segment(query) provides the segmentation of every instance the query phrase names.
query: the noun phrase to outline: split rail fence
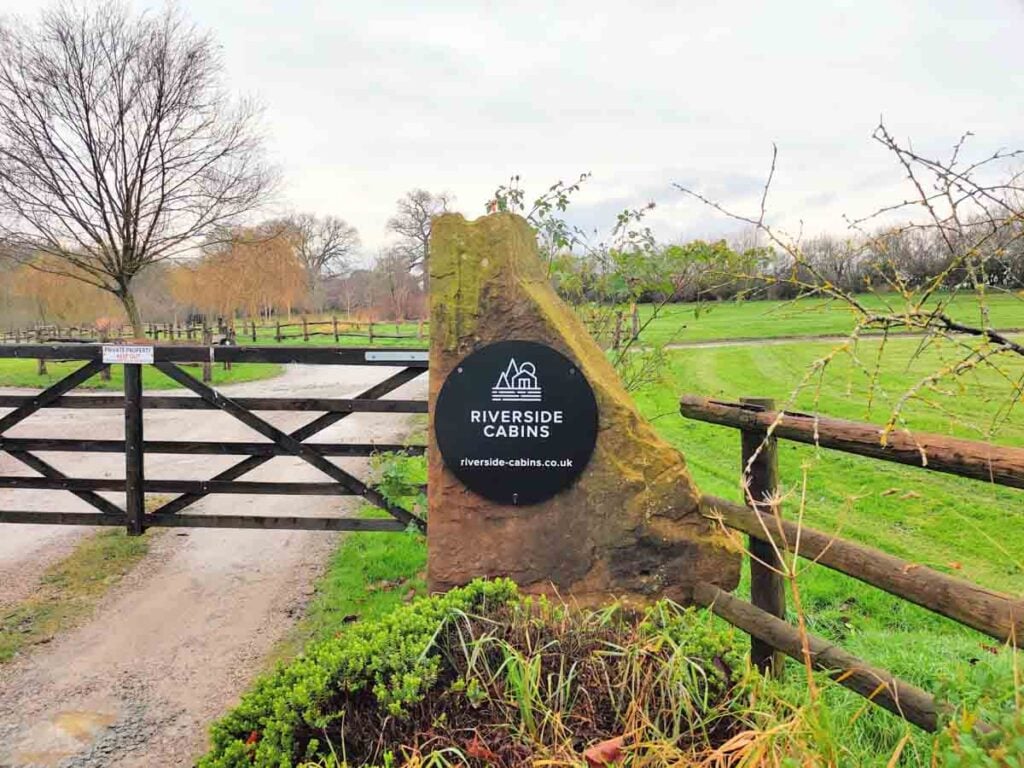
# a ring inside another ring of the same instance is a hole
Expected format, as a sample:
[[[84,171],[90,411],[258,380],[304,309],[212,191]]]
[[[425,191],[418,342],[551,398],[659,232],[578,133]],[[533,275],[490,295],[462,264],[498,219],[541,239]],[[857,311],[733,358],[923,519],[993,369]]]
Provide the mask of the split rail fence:
[[[144,330],[145,337],[155,341],[193,341],[207,344],[214,338],[234,343],[241,339],[248,339],[255,343],[262,341],[309,340],[316,337],[331,337],[336,343],[345,338],[365,339],[368,346],[381,339],[421,341],[425,339],[429,320],[359,321],[343,319],[334,316],[327,319],[309,319],[304,317],[298,320],[268,324],[251,321],[223,321],[211,324],[197,323],[146,323]],[[0,331],[0,344],[27,343],[94,342],[134,338],[130,325],[122,325],[105,328],[75,325],[40,325],[29,328]],[[414,330],[403,326],[415,325]]]
[[[389,501],[384,495],[329,459],[389,452],[423,453],[425,447],[375,443],[312,443],[310,438],[355,413],[427,413],[427,401],[382,398],[425,372],[429,364],[424,350],[313,347],[222,347],[171,345],[154,347],[152,366],[191,392],[192,396],[144,395],[141,364],[124,364],[123,395],[67,394],[107,368],[100,344],[20,345],[0,346],[0,358],[82,361],[81,367],[34,395],[0,395],[0,408],[12,409],[0,418],[0,449],[38,473],[35,477],[0,475],[0,489],[67,490],[97,510],[91,513],[0,509],[0,523],[31,523],[77,525],[125,525],[131,534],[140,534],[148,527],[212,527],[277,529],[405,531],[410,525],[425,531],[426,523],[420,516]],[[352,398],[229,397],[195,378],[179,364],[209,364],[213,361],[282,364],[386,366],[400,369]],[[250,515],[182,514],[188,507],[210,494],[357,495],[389,514],[388,518],[371,519],[335,517],[277,517]],[[216,410],[230,415],[267,440],[260,442],[145,440],[142,415],[149,409]],[[124,440],[10,437],[10,431],[42,408],[123,410]],[[208,480],[151,480],[145,478],[144,459],[147,454],[190,454],[231,455],[245,457]],[[86,478],[69,476],[39,456],[39,452],[124,453],[125,478]],[[324,473],[326,482],[257,482],[238,479],[277,456],[295,456]],[[266,411],[305,411],[319,414],[300,428],[285,433],[256,413]],[[145,509],[146,494],[178,494],[149,513]],[[126,496],[123,508],[98,493],[119,492]]]
[[[787,440],[1017,488],[1024,488],[1024,450],[922,433],[892,432],[883,447],[879,426],[800,413],[776,411],[772,400],[751,398],[735,404],[694,396],[682,396],[679,409],[684,417],[740,430],[741,436],[741,463],[747,505],[712,497],[703,497],[702,513],[747,536],[751,578],[750,603],[709,584],[698,584],[694,599],[751,637],[751,661],[768,674],[780,675],[785,656],[804,661],[803,639],[798,629],[786,621],[785,570],[779,556],[788,551],[895,595],[1017,648],[1024,634],[1024,600],[1003,594],[786,519],[779,506],[777,440]],[[941,707],[930,694],[818,637],[808,638],[811,661],[816,668],[829,671],[838,682],[925,730],[936,730]]]

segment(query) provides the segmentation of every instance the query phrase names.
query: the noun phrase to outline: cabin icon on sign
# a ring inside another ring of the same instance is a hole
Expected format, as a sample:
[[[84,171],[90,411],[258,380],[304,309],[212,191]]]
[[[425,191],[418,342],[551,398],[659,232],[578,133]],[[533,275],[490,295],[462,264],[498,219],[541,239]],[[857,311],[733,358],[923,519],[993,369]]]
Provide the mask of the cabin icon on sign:
[[[507,367],[499,376],[496,384],[491,388],[491,400],[497,402],[540,402],[542,393],[537,381],[536,368],[532,362],[525,362],[520,365],[512,357]]]

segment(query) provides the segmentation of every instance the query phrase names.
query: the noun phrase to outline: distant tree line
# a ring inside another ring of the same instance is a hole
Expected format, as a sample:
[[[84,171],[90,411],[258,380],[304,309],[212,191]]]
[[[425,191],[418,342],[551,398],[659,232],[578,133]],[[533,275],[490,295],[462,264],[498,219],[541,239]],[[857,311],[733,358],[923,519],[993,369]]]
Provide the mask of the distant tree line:
[[[821,284],[851,294],[920,288],[936,284],[941,291],[973,287],[977,278],[970,270],[982,271],[985,285],[996,290],[1024,290],[1024,222],[1016,222],[995,233],[1001,242],[990,244],[983,261],[968,263],[956,257],[957,247],[950,248],[943,238],[950,236],[932,229],[904,226],[846,238],[825,234],[801,241],[799,256],[771,247],[753,245],[750,238],[655,245],[642,251],[607,249],[596,252],[561,251],[551,255],[552,277],[561,295],[572,302],[680,302],[713,301],[740,298],[791,299],[808,292],[807,286]],[[969,231],[955,236],[970,238]]]

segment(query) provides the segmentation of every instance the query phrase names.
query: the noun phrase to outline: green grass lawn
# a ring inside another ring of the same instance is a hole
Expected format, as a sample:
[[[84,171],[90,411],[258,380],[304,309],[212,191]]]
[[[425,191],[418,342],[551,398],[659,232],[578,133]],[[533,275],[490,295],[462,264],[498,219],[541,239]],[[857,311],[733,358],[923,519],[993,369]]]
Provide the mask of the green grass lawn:
[[[807,472],[806,524],[1001,591],[1024,596],[1024,495],[1022,491],[781,441],[779,448],[780,476],[785,489],[793,494],[788,510],[794,512],[805,467]],[[810,629],[857,655],[931,691],[949,690],[953,701],[974,698],[984,689],[1010,691],[1013,683],[1011,653],[993,653],[996,641],[826,568],[809,564],[800,582]],[[706,348],[672,351],[664,383],[646,388],[637,394],[638,405],[662,434],[685,453],[694,478],[703,491],[739,501],[740,437],[733,429],[687,420],[678,415],[678,396],[684,392],[737,400],[741,396],[774,397],[785,403],[812,361],[834,348],[828,343],[796,343],[787,345]],[[1009,418],[995,418],[1008,399],[1008,385],[994,374],[975,374],[958,386],[930,394],[936,407],[914,402],[906,411],[912,428],[977,439],[990,434],[995,442],[1024,446],[1024,410],[1011,411]],[[807,390],[795,399],[794,407],[838,417],[882,423],[889,416],[885,400],[866,406],[867,377],[845,358],[839,358],[819,390]],[[885,764],[881,756],[893,749],[908,727],[884,712],[870,711],[854,724],[834,722],[842,742],[866,764]],[[882,388],[896,396],[935,367],[942,355],[935,349],[912,361],[916,341],[890,342]],[[839,721],[851,718],[864,701],[843,691],[829,690]],[[926,754],[930,741],[919,734],[912,743],[916,756],[903,764],[913,765]],[[1024,373],[1024,359],[1007,365],[1018,380]],[[879,342],[863,342],[861,352],[869,359]],[[793,697],[800,697],[799,670],[794,668]]]
[[[82,366],[84,362],[47,362],[47,375],[40,376],[37,371],[37,360],[0,359],[0,387],[45,388]],[[213,366],[213,385],[221,385],[260,380],[275,377],[282,372],[283,366],[272,364],[235,363],[230,370],[225,370],[222,364],[218,363]],[[80,385],[80,389],[114,390],[123,391],[123,365],[112,365],[110,381],[105,381],[97,375]],[[152,390],[177,389],[182,386],[151,366],[143,366],[143,388]],[[183,368],[197,378],[201,378],[201,366],[197,364],[182,364]]]
[[[652,344],[698,341],[848,333],[855,327],[856,317],[847,305],[815,299],[806,299],[795,302],[768,301],[722,302],[666,305],[641,335],[641,342]],[[994,294],[986,298],[991,324],[997,328],[1024,328],[1024,296],[1008,294]],[[948,311],[955,319],[969,323],[980,323],[980,303],[976,295],[964,293],[953,298]],[[891,296],[863,295],[858,297],[870,310],[881,310],[887,302],[898,308],[898,298]],[[652,305],[641,305],[641,322],[650,317]]]

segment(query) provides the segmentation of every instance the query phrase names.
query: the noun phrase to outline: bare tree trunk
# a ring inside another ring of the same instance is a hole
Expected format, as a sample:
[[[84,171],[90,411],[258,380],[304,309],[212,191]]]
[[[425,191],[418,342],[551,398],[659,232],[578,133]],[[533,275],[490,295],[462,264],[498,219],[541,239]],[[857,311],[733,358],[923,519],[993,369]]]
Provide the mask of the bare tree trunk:
[[[132,333],[135,338],[143,338],[145,334],[141,316],[134,296],[131,292],[130,288],[126,288],[115,294],[122,305],[129,323],[132,328]]]

